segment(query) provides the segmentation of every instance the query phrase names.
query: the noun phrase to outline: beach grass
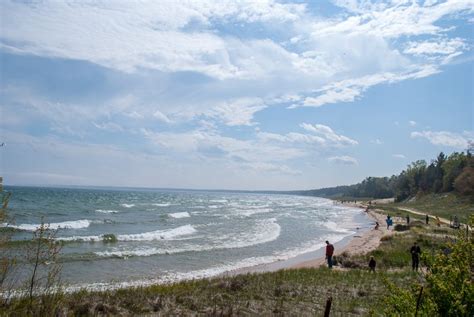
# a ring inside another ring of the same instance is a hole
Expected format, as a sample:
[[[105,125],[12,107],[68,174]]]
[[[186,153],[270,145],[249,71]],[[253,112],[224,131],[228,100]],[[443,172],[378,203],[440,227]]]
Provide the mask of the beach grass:
[[[409,230],[394,233],[383,237],[378,248],[364,255],[351,255],[344,254],[335,256],[339,263],[333,271],[324,267],[314,268],[287,269],[274,272],[241,274],[152,286],[103,291],[83,290],[75,293],[38,297],[34,299],[34,307],[43,307],[47,315],[69,316],[74,315],[149,315],[174,316],[178,315],[235,316],[245,315],[312,316],[322,314],[328,298],[332,298],[331,316],[361,316],[380,315],[386,307],[384,300],[389,291],[386,285],[386,281],[405,287],[413,284],[420,280],[420,274],[411,270],[411,260],[409,250],[414,241],[418,242],[423,252],[434,253],[443,250],[447,241],[455,236],[457,231],[444,226],[439,228],[432,225],[427,226],[419,222],[410,226]],[[6,303],[0,304],[0,310],[7,315],[28,315],[30,305],[26,299],[14,299]],[[370,256],[374,256],[377,262],[376,274],[369,272],[367,266]]]
[[[443,194],[428,194],[419,197],[415,200],[407,202],[393,204],[394,207],[405,207],[410,208],[427,213],[431,215],[442,217],[448,219],[448,220],[456,214],[461,222],[466,223],[470,215],[474,214],[474,197],[460,196],[454,193],[445,193]]]
[[[189,281],[168,285],[158,285],[99,292],[83,291],[61,296],[61,305],[55,306],[58,315],[130,315],[158,313],[162,315],[200,315],[221,316],[244,315],[273,315],[312,316],[323,311],[328,297],[332,296],[332,312],[334,316],[366,315],[380,311],[383,307],[382,297],[386,294],[383,280],[387,278],[399,285],[412,281],[417,277],[409,272],[386,272],[374,274],[363,270],[330,270],[326,268],[308,268],[304,269],[292,269],[266,273],[258,273]],[[26,302],[18,301],[11,304],[8,308],[13,315],[25,313]]]
[[[252,315],[278,315],[311,316],[323,311],[328,297],[332,297],[332,312],[334,316],[369,315],[382,311],[384,307],[383,299],[387,292],[384,281],[388,279],[398,285],[406,285],[415,282],[420,275],[411,271],[409,249],[414,240],[418,241],[424,251],[442,248],[443,240],[430,228],[413,227],[407,232],[386,236],[378,248],[366,255],[351,256],[345,259],[359,264],[354,268],[346,269],[343,262],[338,268],[331,270],[324,267],[315,268],[288,269],[275,272],[246,274],[188,281],[173,284],[95,292],[91,291],[82,291],[66,295],[61,298],[60,315],[71,315],[118,314],[129,315],[158,313],[162,315],[209,315],[213,316]],[[366,268],[370,255],[377,259],[377,273],[370,273]],[[20,301],[8,307],[15,313],[24,312],[25,304]]]

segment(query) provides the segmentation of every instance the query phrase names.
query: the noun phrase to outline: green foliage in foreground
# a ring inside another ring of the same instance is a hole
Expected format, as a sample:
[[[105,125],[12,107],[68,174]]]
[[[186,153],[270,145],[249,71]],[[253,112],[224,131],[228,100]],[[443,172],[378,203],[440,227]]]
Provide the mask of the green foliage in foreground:
[[[380,246],[375,250],[371,251],[367,254],[363,255],[358,255],[350,257],[348,266],[357,267],[366,267],[372,255],[377,262],[377,268],[383,270],[408,268],[411,264],[411,255],[409,251],[414,242],[417,242],[424,254],[432,254],[446,248],[451,238],[457,231],[446,227],[440,229],[431,227],[419,226],[411,226],[409,231],[403,233],[386,236],[382,238]]]
[[[408,288],[397,287],[394,283],[387,280],[387,284],[391,294],[384,299],[387,304],[385,312],[391,315],[411,315],[414,311],[418,311],[421,316],[431,316],[435,315],[444,316],[473,316],[474,312],[474,286],[472,282],[474,263],[474,247],[472,234],[468,235],[461,231],[456,242],[449,242],[446,249],[431,255],[425,253],[423,257],[427,266],[427,271],[424,275],[424,279]],[[471,224],[474,224],[474,217],[472,217]]]
[[[212,316],[249,315],[277,315],[312,316],[321,314],[328,296],[333,296],[332,316],[364,315],[383,311],[383,298],[386,293],[383,279],[388,278],[398,285],[413,283],[416,276],[408,272],[370,273],[365,270],[331,271],[325,268],[317,269],[296,269],[267,273],[251,274],[190,281],[168,285],[156,285],[147,287],[124,289],[114,291],[96,292],[82,291],[74,294],[64,295],[61,299],[61,304],[50,315],[90,315],[103,314],[118,315],[156,314],[167,315],[208,315]],[[4,307],[5,311],[13,315],[23,315],[25,301],[14,301],[8,307]],[[38,298],[38,307],[42,304]]]

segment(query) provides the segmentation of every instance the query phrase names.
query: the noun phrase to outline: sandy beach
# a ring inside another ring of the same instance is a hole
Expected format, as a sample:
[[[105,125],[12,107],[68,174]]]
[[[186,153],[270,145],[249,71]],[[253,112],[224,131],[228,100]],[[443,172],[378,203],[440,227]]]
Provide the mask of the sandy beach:
[[[336,247],[334,255],[336,256],[345,252],[351,255],[367,253],[375,249],[379,246],[381,238],[390,232],[386,229],[385,222],[385,216],[369,210],[368,214],[370,218],[379,223],[379,226],[378,230],[370,229],[355,235],[351,239],[347,244],[340,249]],[[325,263],[325,257],[323,256],[296,264],[290,267],[292,268],[319,267]],[[356,205],[361,208],[365,206]]]
[[[386,229],[385,220],[385,215],[371,211],[368,211],[367,215],[374,223],[378,221],[379,227],[377,231],[373,227],[361,230],[355,234],[340,241],[335,244],[335,256],[339,255],[345,252],[351,255],[367,253],[375,249],[379,246],[381,238],[386,235],[394,232]],[[310,254],[300,256],[288,260],[233,270],[224,273],[223,275],[235,275],[248,273],[267,272],[275,271],[283,269],[300,268],[305,268],[318,267],[325,264],[325,250],[323,246],[321,249]],[[350,207],[356,207],[365,210],[367,206],[359,203],[343,203],[343,205]],[[394,219],[395,224],[398,219]],[[379,202],[384,204],[384,201]]]

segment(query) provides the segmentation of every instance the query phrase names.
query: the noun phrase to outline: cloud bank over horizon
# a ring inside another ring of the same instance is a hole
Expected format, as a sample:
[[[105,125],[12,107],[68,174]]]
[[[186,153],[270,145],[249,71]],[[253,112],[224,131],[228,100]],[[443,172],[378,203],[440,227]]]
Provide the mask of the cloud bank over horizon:
[[[392,164],[395,152],[409,159],[428,158],[436,151],[465,150],[472,138],[472,94],[465,87],[472,86],[472,60],[474,2],[465,0],[431,1],[333,1],[313,3],[268,0],[220,2],[201,0],[197,1],[84,2],[62,1],[27,2],[5,1],[0,4],[2,15],[0,42],[2,73],[0,99],[2,109],[1,134],[7,145],[1,152],[1,167],[7,183],[20,184],[128,185],[151,187],[265,189],[307,188],[353,182],[372,173],[383,175],[393,173],[405,163],[400,158]],[[459,113],[448,120],[444,114],[451,106],[451,99]],[[373,163],[373,155],[385,155],[386,162]],[[406,124],[388,128],[391,117]],[[402,95],[407,101],[392,105]],[[433,95],[432,91],[446,96],[446,100]],[[445,88],[452,83],[457,89]]]

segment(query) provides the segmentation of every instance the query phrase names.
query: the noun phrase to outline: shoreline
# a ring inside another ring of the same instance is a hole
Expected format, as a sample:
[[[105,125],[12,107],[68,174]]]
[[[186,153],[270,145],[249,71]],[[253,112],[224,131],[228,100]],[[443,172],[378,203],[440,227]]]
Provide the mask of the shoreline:
[[[366,215],[372,222],[379,222],[379,229],[375,230],[373,225],[369,228],[360,228],[357,232],[346,237],[334,243],[335,249],[334,255],[337,256],[345,252],[351,255],[364,254],[376,249],[380,244],[381,238],[389,232],[383,224],[385,223],[385,216],[370,210]],[[325,245],[317,250],[308,253],[302,254],[290,259],[233,270],[222,273],[220,276],[232,276],[242,274],[272,272],[285,269],[315,268],[325,264]],[[353,203],[343,203],[348,207],[359,208],[364,211],[366,206],[361,204]]]
[[[389,232],[383,224],[385,220],[384,215],[372,211],[370,211],[366,214],[374,221],[379,222],[379,227],[377,231],[373,228],[366,230],[360,234],[356,234],[351,236],[349,241],[341,248],[337,248],[337,244],[335,244],[335,250],[334,254],[336,257],[344,253],[351,255],[356,255],[365,254],[377,248],[380,244],[381,238]],[[326,264],[325,256],[324,254],[319,257],[294,265],[289,268],[314,268]],[[359,206],[361,208],[365,207]]]

